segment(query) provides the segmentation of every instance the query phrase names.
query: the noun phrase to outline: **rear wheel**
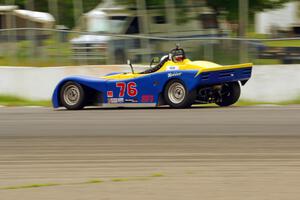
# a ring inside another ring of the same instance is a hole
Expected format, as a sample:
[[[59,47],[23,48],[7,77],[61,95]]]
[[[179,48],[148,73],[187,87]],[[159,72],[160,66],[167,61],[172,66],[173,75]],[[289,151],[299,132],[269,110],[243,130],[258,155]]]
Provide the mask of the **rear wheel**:
[[[240,96],[241,92],[241,88],[238,82],[233,82],[231,83],[227,83],[222,86],[221,93],[221,98],[219,102],[216,102],[216,104],[222,107],[229,106],[237,102]]]
[[[60,98],[61,104],[65,107],[70,110],[78,110],[83,108],[84,107],[84,103],[85,93],[83,87],[79,84],[75,82],[66,82],[62,87],[60,93]]]
[[[166,86],[164,92],[164,98],[167,104],[174,108],[183,108],[190,107],[194,101],[196,97],[196,93],[195,91],[189,92],[188,91],[185,86],[183,82],[179,80],[171,80]]]

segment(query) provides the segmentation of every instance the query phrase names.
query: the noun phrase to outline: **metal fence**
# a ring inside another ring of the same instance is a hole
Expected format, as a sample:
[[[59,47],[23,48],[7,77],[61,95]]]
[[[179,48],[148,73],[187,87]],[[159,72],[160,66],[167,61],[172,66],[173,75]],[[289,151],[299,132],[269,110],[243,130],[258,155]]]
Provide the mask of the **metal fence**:
[[[255,64],[274,64],[285,63],[287,64],[300,62],[300,38],[251,39],[245,38],[203,37],[178,38],[170,37],[160,37],[136,35],[115,35],[100,33],[95,33],[49,29],[23,28],[5,29],[0,30],[0,66],[52,66],[75,65],[100,64],[120,64],[125,63],[127,59],[131,59],[133,63],[145,64],[149,63],[152,57],[156,56],[160,57],[164,55],[178,43],[185,49],[188,57],[192,60],[207,60],[216,62],[222,64],[233,64],[241,62],[252,62]]]

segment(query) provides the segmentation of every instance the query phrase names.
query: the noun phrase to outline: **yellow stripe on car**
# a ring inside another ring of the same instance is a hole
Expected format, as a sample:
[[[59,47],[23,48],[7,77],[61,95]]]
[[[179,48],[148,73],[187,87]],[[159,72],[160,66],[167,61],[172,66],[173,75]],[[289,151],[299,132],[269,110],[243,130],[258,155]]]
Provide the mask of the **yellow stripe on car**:
[[[155,73],[169,71],[174,67],[174,69],[179,70],[196,70],[199,72],[194,76],[196,77],[203,72],[209,72],[214,71],[227,70],[241,68],[245,68],[252,67],[253,63],[248,63],[233,65],[225,65],[225,66],[217,64],[212,62],[206,61],[190,61],[189,59],[185,59],[184,61],[177,63],[176,63],[172,61],[168,61],[157,71],[153,73]],[[135,74],[129,73],[121,73],[123,74],[119,74],[101,77],[105,79],[116,80],[120,80],[136,78],[148,75],[150,74],[146,74],[134,73]]]

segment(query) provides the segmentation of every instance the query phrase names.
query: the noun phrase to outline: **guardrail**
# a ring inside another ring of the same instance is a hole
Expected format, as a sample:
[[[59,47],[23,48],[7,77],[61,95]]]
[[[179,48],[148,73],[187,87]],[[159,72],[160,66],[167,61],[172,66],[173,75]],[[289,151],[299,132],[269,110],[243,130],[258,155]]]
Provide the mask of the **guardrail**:
[[[34,67],[0,67],[0,94],[16,96],[34,100],[49,100],[55,87],[60,80],[67,76],[74,75],[83,75],[96,77],[100,77],[112,72],[126,72],[130,71],[130,67],[126,65],[115,66],[109,65],[97,66],[53,67],[38,68]],[[281,102],[299,99],[300,83],[300,65],[277,65],[275,66],[269,65],[267,66],[254,66],[252,77],[242,89],[242,93],[241,100],[260,102]],[[134,66],[135,70],[140,71],[144,70],[144,66]]]

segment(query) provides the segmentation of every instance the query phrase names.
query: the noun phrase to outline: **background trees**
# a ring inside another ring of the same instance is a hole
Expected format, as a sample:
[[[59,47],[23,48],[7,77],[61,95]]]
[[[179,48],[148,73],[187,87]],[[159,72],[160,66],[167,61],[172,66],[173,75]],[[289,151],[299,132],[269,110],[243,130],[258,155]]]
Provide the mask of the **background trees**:
[[[207,5],[214,9],[217,14],[224,14],[229,21],[235,21],[238,19],[238,15],[239,15],[238,11],[239,5],[238,7],[239,0],[206,0]],[[250,16],[253,16],[255,12],[262,11],[268,9],[280,8],[283,4],[294,0],[249,0],[249,12]]]
[[[238,4],[239,0],[202,0],[204,2],[214,10],[219,15],[224,15],[230,21],[236,21],[238,17]],[[71,28],[74,27],[74,23],[73,0],[57,0],[58,4],[59,21],[56,23],[65,25]],[[267,9],[271,9],[280,7],[285,3],[294,0],[249,0],[249,12],[250,16],[253,16],[255,12],[260,11]],[[24,9],[26,8],[26,4],[28,1],[32,1],[34,5],[34,10],[38,11],[47,12],[49,11],[48,4],[49,0],[0,0],[0,4],[6,4],[9,2],[13,2],[21,8]],[[83,6],[83,12],[86,12],[96,7],[103,0],[82,0]],[[165,6],[165,0],[145,0],[147,6]],[[186,3],[188,1],[194,3],[199,3],[201,0],[174,0],[175,5],[179,6]],[[115,0],[121,4],[127,4],[132,6],[136,6],[136,0]]]

